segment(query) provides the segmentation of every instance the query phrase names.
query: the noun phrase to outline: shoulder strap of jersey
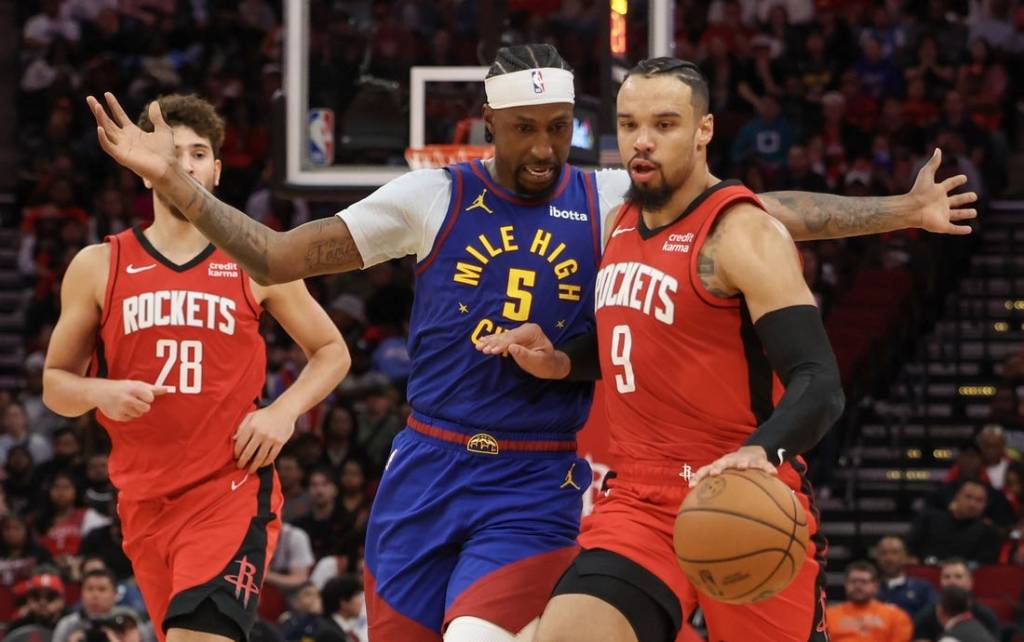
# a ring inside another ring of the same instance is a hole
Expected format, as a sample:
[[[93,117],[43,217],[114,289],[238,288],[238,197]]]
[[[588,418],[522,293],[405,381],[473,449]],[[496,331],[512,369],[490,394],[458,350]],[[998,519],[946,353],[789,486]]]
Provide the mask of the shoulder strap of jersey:
[[[114,235],[109,235],[103,240],[110,245],[110,251],[108,272],[101,313],[100,330],[104,327],[110,315],[112,307],[112,300],[117,280],[120,274],[121,257],[123,248],[123,243],[125,232],[130,232],[131,228],[118,234]]]
[[[450,165],[444,169],[451,175],[452,181],[451,194],[447,213],[429,254],[416,266],[415,272],[417,276],[425,272],[436,258],[447,237],[450,233],[460,213],[465,181],[464,175],[469,165],[464,164]]]

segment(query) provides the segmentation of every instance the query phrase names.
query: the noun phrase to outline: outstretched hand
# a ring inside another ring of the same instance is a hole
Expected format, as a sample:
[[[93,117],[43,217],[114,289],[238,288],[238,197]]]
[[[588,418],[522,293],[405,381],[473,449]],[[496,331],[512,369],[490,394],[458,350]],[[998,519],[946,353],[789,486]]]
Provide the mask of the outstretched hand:
[[[523,370],[536,377],[544,379],[564,379],[569,373],[571,364],[567,355],[556,349],[538,324],[528,323],[511,330],[481,337],[476,345],[477,350],[489,355],[510,355]]]
[[[969,206],[977,200],[977,193],[971,192],[953,194],[954,190],[966,184],[968,178],[962,174],[950,177],[940,182],[936,182],[935,175],[941,163],[942,153],[940,149],[936,148],[931,158],[922,166],[908,195],[915,203],[915,214],[920,217],[914,226],[936,233],[962,235],[971,234],[971,226],[961,223],[976,218],[977,210]]]
[[[154,127],[154,132],[145,132],[130,119],[112,93],[106,91],[104,95],[110,114],[98,100],[92,96],[87,97],[86,101],[97,123],[97,136],[102,149],[120,164],[152,183],[157,181],[176,161],[173,131],[163,118],[159,103],[155,100],[150,102],[148,116]]]

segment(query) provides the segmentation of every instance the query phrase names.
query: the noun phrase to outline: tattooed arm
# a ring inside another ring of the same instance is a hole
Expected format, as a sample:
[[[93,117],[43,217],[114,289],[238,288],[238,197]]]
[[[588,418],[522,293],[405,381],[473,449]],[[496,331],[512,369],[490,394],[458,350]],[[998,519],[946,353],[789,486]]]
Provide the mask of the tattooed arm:
[[[827,194],[791,191],[770,192],[758,195],[768,213],[783,223],[795,240],[810,240],[875,234],[907,228],[921,228],[932,232],[959,235],[969,234],[971,229],[968,225],[956,224],[977,217],[976,209],[966,207],[977,199],[976,193],[951,194],[954,190],[966,183],[966,176],[958,175],[936,183],[935,174],[941,162],[941,151],[937,150],[919,171],[913,186],[907,194],[885,197],[845,197]]]
[[[361,268],[363,261],[346,223],[336,216],[310,222],[285,232],[274,231],[213,196],[176,163],[154,185],[157,191],[171,202],[212,242],[237,261],[260,286],[284,283],[316,275],[346,271]]]
[[[360,268],[364,263],[347,224],[338,217],[311,222],[287,232],[276,232],[216,198],[194,179],[176,160],[173,130],[164,120],[157,101],[151,102],[147,111],[154,130],[146,133],[131,120],[113,95],[106,92],[105,97],[110,115],[92,95],[86,99],[97,123],[97,134],[101,147],[118,162],[143,178],[159,193],[170,202],[211,241],[237,261],[254,280],[261,285],[290,282],[305,277]]]

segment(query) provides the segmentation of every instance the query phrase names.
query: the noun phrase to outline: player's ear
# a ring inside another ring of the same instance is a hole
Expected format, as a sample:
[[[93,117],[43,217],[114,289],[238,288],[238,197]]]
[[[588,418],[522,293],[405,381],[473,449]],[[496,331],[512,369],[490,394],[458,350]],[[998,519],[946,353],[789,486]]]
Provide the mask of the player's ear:
[[[487,143],[493,143],[494,137],[494,111],[490,106],[485,104],[483,108],[483,118],[485,126],[485,139]]]
[[[219,186],[220,177],[221,177],[222,166],[222,162],[220,159],[216,159],[214,164],[215,168],[214,181],[214,187]]]
[[[697,140],[697,145],[699,150],[706,149],[713,137],[714,125],[714,119],[712,114],[708,113],[701,117],[696,136]]]

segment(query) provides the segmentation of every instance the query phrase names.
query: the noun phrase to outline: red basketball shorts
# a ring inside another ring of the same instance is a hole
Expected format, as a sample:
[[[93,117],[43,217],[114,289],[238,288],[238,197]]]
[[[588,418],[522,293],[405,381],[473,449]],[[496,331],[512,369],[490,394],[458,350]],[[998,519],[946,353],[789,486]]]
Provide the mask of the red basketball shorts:
[[[192,613],[204,600],[210,599],[218,611],[233,620],[247,636],[255,621],[260,589],[277,542],[281,524],[279,516],[283,498],[273,466],[267,466],[252,475],[231,465],[201,483],[173,496],[141,501],[119,501],[118,508],[123,534],[123,547],[130,560],[160,642],[165,640],[165,623],[174,618]]]
[[[594,512],[583,520],[579,542],[584,549],[605,549],[623,556],[647,569],[671,589],[679,601],[685,622],[699,604],[706,619],[710,642],[802,642],[826,640],[824,616],[824,569],[820,561],[824,553],[824,544],[817,532],[816,512],[808,499],[809,488],[799,475],[787,468],[782,477],[794,489],[808,516],[811,538],[806,560],[794,581],[778,595],[752,605],[732,605],[717,601],[697,591],[688,580],[677,562],[673,542],[674,523],[679,507],[689,491],[687,482],[679,476],[679,469],[657,469],[647,466],[616,468],[616,476],[608,481],[608,493],[596,502]]]

